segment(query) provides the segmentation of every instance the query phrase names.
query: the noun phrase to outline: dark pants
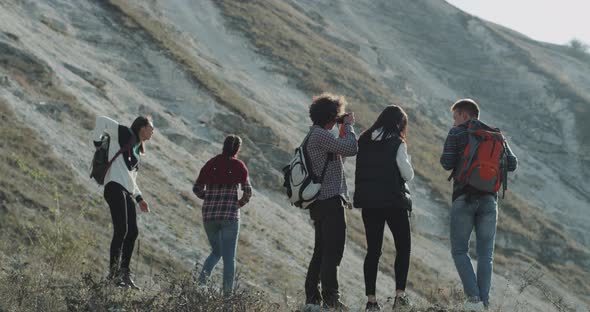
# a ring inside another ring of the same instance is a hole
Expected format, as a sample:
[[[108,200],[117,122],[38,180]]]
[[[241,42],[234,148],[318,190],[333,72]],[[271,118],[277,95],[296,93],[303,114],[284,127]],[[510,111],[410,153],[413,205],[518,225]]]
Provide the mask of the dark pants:
[[[115,182],[109,182],[105,187],[104,192],[104,196],[109,206],[111,212],[113,227],[113,237],[110,248],[110,270],[122,268],[129,269],[130,262],[138,232],[135,204],[128,191],[119,184]]]
[[[397,290],[405,290],[408,273],[409,269],[411,244],[410,227],[408,215],[406,210],[395,207],[387,208],[362,208],[362,217],[365,228],[367,244],[367,252],[364,263],[364,274],[365,278],[366,296],[375,295],[376,291],[376,282],[380,255],[381,257],[385,222],[387,224],[393,235],[396,250],[396,254],[394,268]]]
[[[317,200],[310,207],[310,216],[313,221],[315,230],[315,242],[313,255],[309,265],[305,283],[306,299],[306,303],[319,304],[323,300],[325,305],[332,306],[339,300],[338,269],[343,255],[346,235],[346,222],[344,208],[344,203],[340,196],[325,200]],[[321,282],[321,295],[319,289],[320,280]]]

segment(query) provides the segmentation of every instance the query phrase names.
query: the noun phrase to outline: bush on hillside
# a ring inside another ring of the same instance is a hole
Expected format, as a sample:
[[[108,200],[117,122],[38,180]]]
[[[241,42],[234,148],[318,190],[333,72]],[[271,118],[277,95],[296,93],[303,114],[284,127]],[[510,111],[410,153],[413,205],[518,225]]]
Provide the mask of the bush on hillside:
[[[589,45],[585,43],[578,39],[574,38],[568,42],[568,46],[575,52],[580,53],[587,53],[590,47]]]

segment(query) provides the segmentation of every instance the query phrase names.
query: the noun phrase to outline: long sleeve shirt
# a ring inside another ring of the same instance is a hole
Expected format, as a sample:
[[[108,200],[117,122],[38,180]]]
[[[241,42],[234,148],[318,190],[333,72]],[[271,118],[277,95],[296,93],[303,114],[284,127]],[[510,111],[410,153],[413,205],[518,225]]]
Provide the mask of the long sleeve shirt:
[[[358,148],[357,138],[351,125],[345,125],[344,130],[344,135],[341,137],[337,137],[329,131],[319,126],[315,125],[311,127],[306,149],[309,155],[312,166],[312,172],[320,177],[327,160],[328,162],[318,198],[320,200],[331,198],[335,196],[342,195],[344,198],[348,198],[348,189],[345,176],[343,170],[343,157],[348,157],[356,155]]]

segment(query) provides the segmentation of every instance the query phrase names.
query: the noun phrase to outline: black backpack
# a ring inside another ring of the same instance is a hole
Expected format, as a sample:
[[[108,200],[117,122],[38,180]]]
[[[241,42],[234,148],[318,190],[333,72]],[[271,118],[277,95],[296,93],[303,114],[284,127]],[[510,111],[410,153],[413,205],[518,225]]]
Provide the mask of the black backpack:
[[[108,134],[104,134],[101,138],[101,142],[100,146],[96,150],[92,160],[90,178],[92,178],[100,185],[104,185],[104,180],[109,169],[112,164],[117,157],[124,151],[128,151],[134,142],[134,137],[132,136],[129,142],[115,154],[109,162],[109,153],[110,137]]]

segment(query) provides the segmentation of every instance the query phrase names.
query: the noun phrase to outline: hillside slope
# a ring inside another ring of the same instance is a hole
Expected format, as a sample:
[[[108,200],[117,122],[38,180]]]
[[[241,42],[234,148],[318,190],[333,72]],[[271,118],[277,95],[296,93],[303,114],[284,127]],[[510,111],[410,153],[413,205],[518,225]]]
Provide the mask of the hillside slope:
[[[589,172],[587,116],[590,112],[590,61],[586,56],[574,54],[565,47],[536,42],[500,26],[472,17],[441,1],[277,1],[75,1],[0,1],[0,78],[3,114],[38,138],[52,153],[40,156],[3,142],[17,139],[2,129],[2,156],[12,162],[27,155],[29,162],[41,162],[50,154],[55,164],[39,169],[56,178],[67,172],[78,193],[92,194],[93,216],[84,216],[84,224],[97,234],[97,246],[81,252],[93,264],[92,271],[102,272],[106,266],[106,243],[108,239],[108,217],[98,189],[86,176],[91,153],[90,132],[96,115],[108,115],[127,124],[138,114],[152,114],[157,132],[149,146],[139,184],[154,208],[152,214],[140,216],[142,251],[136,261],[139,282],[150,279],[150,272],[168,267],[187,271],[206,256],[208,248],[201,225],[199,203],[189,191],[200,166],[219,151],[224,134],[239,133],[246,142],[241,156],[251,171],[256,194],[249,206],[244,209],[238,256],[241,279],[278,297],[284,293],[302,301],[303,281],[312,246],[312,229],[307,213],[288,206],[282,194],[280,169],[309,126],[307,110],[312,95],[326,90],[345,94],[357,115],[359,132],[370,124],[384,105],[399,103],[410,112],[410,150],[418,176],[412,185],[415,196],[414,240],[410,287],[415,296],[427,298],[432,289],[458,281],[448,250],[448,215],[450,187],[437,161],[450,121],[449,105],[459,97],[472,97],[482,104],[483,119],[505,130],[520,161],[519,171],[511,177],[506,201],[501,199],[494,296],[506,298],[504,307],[528,306],[531,311],[550,310],[544,288],[562,296],[573,306],[581,307],[590,303],[590,234],[587,229],[590,188],[581,179]],[[350,304],[362,306],[362,264],[365,248],[363,227],[359,211],[348,211],[348,241],[341,273],[344,294]],[[41,198],[24,199],[6,194],[27,194],[28,185],[3,174],[0,188],[2,217],[19,218],[19,208],[51,206]],[[387,235],[378,290],[381,297],[389,295],[394,284],[392,238]],[[544,274],[541,285],[519,293],[520,277],[531,267]],[[0,260],[14,258],[10,245],[0,248]],[[349,185],[353,185],[354,159],[346,163]],[[10,173],[27,181],[27,170]],[[67,205],[73,214],[76,205]]]

